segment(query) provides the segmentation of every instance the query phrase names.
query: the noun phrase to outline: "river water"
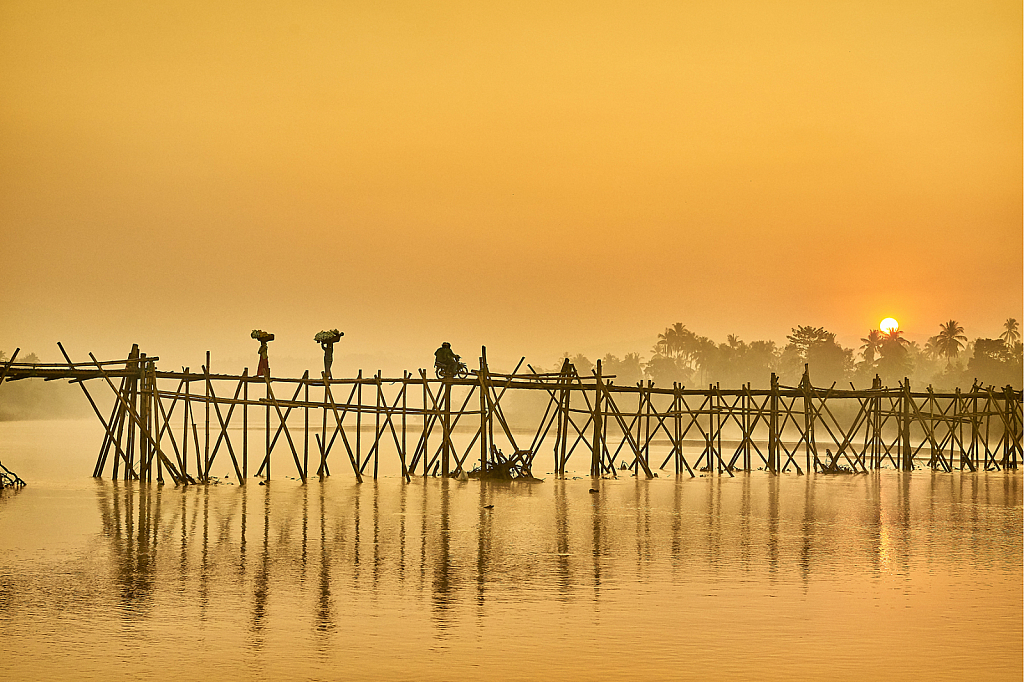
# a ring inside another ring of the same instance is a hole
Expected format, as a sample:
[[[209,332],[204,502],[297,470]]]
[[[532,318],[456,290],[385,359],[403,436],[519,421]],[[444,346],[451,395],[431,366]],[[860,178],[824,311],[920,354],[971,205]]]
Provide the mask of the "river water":
[[[592,480],[587,477],[528,485],[416,479],[409,485],[392,475],[360,485],[344,474],[304,485],[283,475],[267,484],[193,486],[186,489],[89,478],[101,433],[93,422],[0,422],[0,460],[30,482],[25,490],[0,494],[0,667],[3,679],[314,680],[715,680],[782,679],[1020,680],[1022,676],[1022,488],[1020,475],[884,471],[860,476],[743,475],[724,477]]]

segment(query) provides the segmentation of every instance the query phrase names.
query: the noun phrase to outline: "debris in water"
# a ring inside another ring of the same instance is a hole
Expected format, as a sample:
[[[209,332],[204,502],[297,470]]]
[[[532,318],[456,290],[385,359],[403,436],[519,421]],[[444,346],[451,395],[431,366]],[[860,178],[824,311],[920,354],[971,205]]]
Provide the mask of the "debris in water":
[[[505,456],[500,449],[495,448],[492,444],[491,451],[491,456],[488,461],[486,470],[481,470],[479,467],[467,473],[467,478],[474,478],[494,480],[512,480],[541,481],[541,479],[534,477],[531,470],[533,454],[530,450],[517,450],[512,456]]]
[[[8,469],[0,461],[0,489],[13,488],[20,488],[26,485],[25,481],[20,478],[13,472]]]

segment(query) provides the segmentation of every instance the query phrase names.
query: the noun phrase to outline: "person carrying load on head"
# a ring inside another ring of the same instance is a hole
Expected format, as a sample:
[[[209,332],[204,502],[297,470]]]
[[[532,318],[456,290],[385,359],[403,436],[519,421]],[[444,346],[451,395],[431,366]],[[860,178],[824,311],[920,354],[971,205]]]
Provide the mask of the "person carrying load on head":
[[[259,361],[257,372],[257,376],[269,376],[270,371],[269,362],[269,353],[267,341],[261,339],[261,344],[258,351]]]
[[[324,353],[324,373],[327,378],[331,378],[331,369],[333,362],[333,349],[334,343],[338,342],[345,333],[335,329],[318,332],[314,337],[315,341],[320,344]]]
[[[251,337],[260,342],[260,347],[258,351],[259,359],[260,357],[256,376],[261,376],[269,378],[270,374],[268,341],[269,342],[274,340],[274,335],[258,329],[251,332]]]
[[[435,351],[435,367],[443,369],[448,376],[454,375],[457,369],[459,357],[452,351],[450,343],[446,341]]]

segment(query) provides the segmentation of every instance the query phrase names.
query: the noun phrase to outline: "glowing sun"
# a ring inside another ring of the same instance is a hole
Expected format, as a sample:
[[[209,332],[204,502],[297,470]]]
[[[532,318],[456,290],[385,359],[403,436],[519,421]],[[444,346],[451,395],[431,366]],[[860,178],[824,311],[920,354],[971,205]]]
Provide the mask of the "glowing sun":
[[[886,334],[890,334],[895,331],[899,329],[899,324],[897,320],[891,317],[887,317],[881,321],[879,325],[879,329]]]

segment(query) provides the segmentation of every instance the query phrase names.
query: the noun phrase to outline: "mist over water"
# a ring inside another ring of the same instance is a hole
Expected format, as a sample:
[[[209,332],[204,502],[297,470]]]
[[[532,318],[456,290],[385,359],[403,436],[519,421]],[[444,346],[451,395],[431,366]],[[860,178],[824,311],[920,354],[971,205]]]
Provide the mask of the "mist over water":
[[[1018,473],[958,474],[883,471],[861,476],[770,476],[757,472],[728,477],[548,481],[528,484],[414,478],[410,485],[393,475],[359,485],[345,472],[303,486],[283,472],[268,485],[161,486],[88,479],[99,438],[92,422],[0,423],[0,459],[31,482],[22,492],[0,495],[0,631],[7,679],[396,679],[450,680],[491,679],[946,679],[1021,679],[1022,489]]]

